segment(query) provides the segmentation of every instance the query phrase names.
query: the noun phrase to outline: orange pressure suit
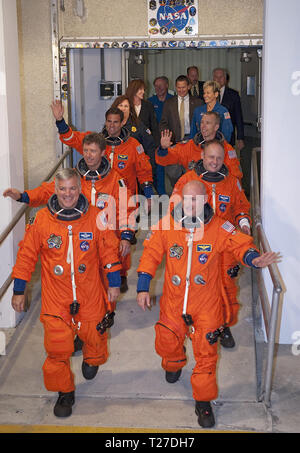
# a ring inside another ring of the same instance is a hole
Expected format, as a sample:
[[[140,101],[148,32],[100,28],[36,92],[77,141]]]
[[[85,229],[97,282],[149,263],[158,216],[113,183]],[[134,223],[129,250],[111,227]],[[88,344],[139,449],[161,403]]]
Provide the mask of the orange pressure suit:
[[[117,171],[133,195],[137,193],[137,184],[136,180],[138,179],[139,183],[144,191],[147,198],[148,197],[145,191],[145,187],[152,187],[153,178],[152,175],[152,169],[149,158],[145,153],[142,145],[137,140],[130,136],[129,131],[123,127],[121,131],[120,137],[115,138],[109,137],[105,129],[102,132],[106,140],[106,156],[109,160],[112,168]],[[70,147],[75,148],[79,153],[83,154],[83,148],[82,141],[84,137],[90,133],[90,131],[86,132],[74,131],[68,126],[68,130],[64,133],[60,133],[59,137],[62,142]]]
[[[106,362],[108,356],[107,345],[107,334],[100,335],[96,329],[97,324],[101,321],[107,310],[107,296],[98,270],[101,266],[107,273],[117,271],[121,268],[118,255],[118,248],[119,242],[113,231],[100,231],[97,226],[98,209],[89,205],[85,197],[81,194],[78,199],[77,210],[61,210],[58,204],[56,194],[51,197],[46,208],[41,209],[37,214],[34,223],[27,226],[24,238],[20,245],[15,266],[12,274],[13,278],[29,281],[40,253],[41,259],[42,302],[40,319],[44,326],[44,343],[47,355],[43,368],[45,387],[50,391],[58,391],[66,393],[75,390],[74,378],[70,368],[69,359],[74,350],[74,334],[80,331],[80,336],[84,342],[83,351],[84,361],[90,365],[97,366]],[[78,314],[70,315],[70,305],[74,300],[74,287],[71,274],[72,262],[74,267],[74,281],[76,288],[76,299],[80,305]]]
[[[214,216],[210,206],[206,204],[204,213],[204,227],[190,229],[182,215],[176,215],[176,207],[170,217],[170,228],[164,228],[164,217],[160,222],[158,227],[152,228],[152,235],[144,241],[144,249],[138,269],[139,279],[146,275],[153,277],[164,256],[166,260],[163,292],[160,302],[160,317],[155,326],[156,335],[155,342],[156,353],[162,357],[162,369],[173,372],[185,367],[186,357],[184,346],[185,335],[190,336],[193,344],[193,350],[196,364],[191,377],[194,399],[198,401],[210,401],[217,397],[216,369],[217,357],[217,343],[210,344],[206,336],[209,332],[213,332],[224,323],[224,316],[222,302],[222,290],[220,270],[220,256],[225,250],[234,255],[236,260],[243,262],[246,254],[255,250],[252,238],[236,230],[233,225],[229,222]],[[189,283],[188,295],[185,313],[191,316],[193,323],[190,329],[182,319],[185,294]],[[191,253],[191,271],[188,277],[188,261],[189,253]]]
[[[173,194],[182,194],[182,189],[187,182],[197,179],[205,185],[208,197],[208,202],[212,207],[215,214],[225,220],[229,221],[237,227],[242,219],[247,219],[250,225],[251,220],[249,215],[250,205],[246,197],[238,179],[229,173],[227,168],[224,164],[218,173],[207,172],[203,166],[203,160],[198,161],[193,170],[188,172],[180,178],[174,188]],[[231,326],[237,323],[239,307],[237,299],[237,287],[235,277],[237,276],[238,268],[234,255],[226,251],[222,256],[221,264],[223,281],[225,290],[225,296],[228,300],[223,303],[230,303],[231,313],[231,319],[228,324]]]
[[[128,202],[132,195],[130,191],[126,186],[124,180],[121,179],[119,174],[111,168],[107,158],[104,156],[97,171],[89,170],[83,158],[77,163],[76,168],[81,177],[81,190],[91,205],[96,206],[104,213],[108,223],[107,228],[115,230],[119,239],[121,239],[133,236],[135,227],[133,221],[128,223],[131,219],[130,215],[133,211],[135,207],[128,207]],[[51,182],[45,182],[40,186],[34,189],[25,191],[29,198],[29,206],[39,206],[47,203],[48,200],[55,190],[55,179]],[[120,257],[122,265],[121,275],[126,275],[131,265],[131,257],[130,253],[124,257]]]
[[[205,142],[204,138],[199,131],[193,138],[187,142],[180,142],[166,150],[159,148],[156,154],[156,162],[160,165],[164,166],[168,165],[179,164],[183,166],[187,172],[187,170],[192,170],[196,162],[202,159],[202,146]],[[243,175],[241,169],[235,150],[224,138],[223,134],[217,130],[216,139],[220,141],[224,148],[224,163],[231,174],[241,180]]]

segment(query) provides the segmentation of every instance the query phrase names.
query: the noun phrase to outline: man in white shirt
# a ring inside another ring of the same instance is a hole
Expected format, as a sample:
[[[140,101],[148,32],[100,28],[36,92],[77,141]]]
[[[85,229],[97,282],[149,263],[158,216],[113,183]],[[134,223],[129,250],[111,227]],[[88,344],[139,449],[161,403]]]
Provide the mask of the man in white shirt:
[[[168,130],[173,132],[173,144],[181,141],[190,139],[190,126],[193,114],[195,108],[203,104],[202,100],[194,97],[189,94],[190,84],[188,77],[184,75],[179,75],[176,80],[176,89],[177,95],[165,101],[161,120],[159,124],[160,131]],[[166,166],[166,172],[169,178],[172,188],[173,188],[178,178],[182,175],[184,171],[181,166],[178,165]],[[182,98],[183,100],[183,106],[182,103]]]

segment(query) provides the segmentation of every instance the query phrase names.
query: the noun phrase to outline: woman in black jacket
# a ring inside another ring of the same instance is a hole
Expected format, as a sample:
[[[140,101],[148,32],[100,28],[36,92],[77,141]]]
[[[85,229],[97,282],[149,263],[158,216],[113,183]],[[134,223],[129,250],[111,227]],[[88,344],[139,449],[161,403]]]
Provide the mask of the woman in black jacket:
[[[144,81],[140,79],[135,79],[130,82],[128,86],[125,95],[129,98],[130,102],[134,107],[137,116],[139,120],[143,122],[146,127],[149,128],[153,136],[156,147],[160,145],[160,136],[159,129],[154,108],[152,103],[148,100],[144,100],[145,86]]]
[[[133,105],[125,94],[116,98],[111,107],[117,107],[122,111],[124,115],[124,119],[122,125],[129,131],[131,136],[133,137],[141,143],[144,149],[145,153],[149,156],[152,169],[154,185],[156,189],[155,170],[155,152],[156,146],[151,132],[137,116]]]

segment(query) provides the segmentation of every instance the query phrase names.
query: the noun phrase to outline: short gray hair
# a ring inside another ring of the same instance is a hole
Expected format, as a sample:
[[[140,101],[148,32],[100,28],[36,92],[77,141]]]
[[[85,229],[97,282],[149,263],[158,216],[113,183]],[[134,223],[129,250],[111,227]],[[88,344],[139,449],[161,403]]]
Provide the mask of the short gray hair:
[[[81,190],[81,180],[80,176],[76,170],[72,168],[63,168],[56,173],[55,178],[55,188],[57,188],[57,185],[59,181],[66,180],[73,178],[76,178],[79,189]]]

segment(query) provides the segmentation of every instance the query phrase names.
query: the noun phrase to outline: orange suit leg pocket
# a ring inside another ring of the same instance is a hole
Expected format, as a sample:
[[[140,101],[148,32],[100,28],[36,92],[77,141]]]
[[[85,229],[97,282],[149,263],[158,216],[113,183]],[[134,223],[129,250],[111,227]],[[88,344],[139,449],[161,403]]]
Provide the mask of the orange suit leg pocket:
[[[60,318],[52,316],[44,315],[40,318],[44,326],[44,344],[47,356],[43,366],[44,382],[47,390],[52,391],[69,392],[75,390],[74,377],[70,367],[70,357],[74,349],[74,334],[73,329],[69,326]]]
[[[96,326],[99,323],[95,321],[83,321],[80,328],[78,334],[84,343],[83,348],[83,360],[90,365],[94,366],[98,366],[103,364],[107,361],[108,357],[107,338],[107,331],[101,334],[97,331]]]
[[[218,393],[218,389],[216,379],[216,368],[218,357],[217,342],[211,346],[206,338],[206,334],[210,331],[215,330],[215,327],[211,329],[205,328],[196,328],[194,335],[192,335],[192,340],[194,356],[196,363],[191,378],[191,383],[193,391],[193,396],[196,401],[210,401],[216,398]]]
[[[155,342],[155,347],[157,354],[162,357],[162,368],[168,371],[174,372],[182,368],[186,365],[186,357],[184,349],[184,344],[185,335],[181,335],[175,332],[170,328],[164,324],[158,322],[155,326],[156,335]]]

